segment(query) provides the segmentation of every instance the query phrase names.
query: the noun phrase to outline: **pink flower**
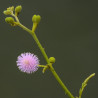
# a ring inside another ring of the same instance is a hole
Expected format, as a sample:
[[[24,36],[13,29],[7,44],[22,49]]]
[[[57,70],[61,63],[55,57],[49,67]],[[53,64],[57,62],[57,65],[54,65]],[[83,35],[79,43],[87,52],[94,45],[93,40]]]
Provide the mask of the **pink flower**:
[[[19,69],[23,72],[25,72],[29,74],[33,72],[37,71],[39,66],[38,67],[39,63],[39,60],[37,56],[33,54],[29,53],[23,53],[19,56],[18,57],[16,62]]]

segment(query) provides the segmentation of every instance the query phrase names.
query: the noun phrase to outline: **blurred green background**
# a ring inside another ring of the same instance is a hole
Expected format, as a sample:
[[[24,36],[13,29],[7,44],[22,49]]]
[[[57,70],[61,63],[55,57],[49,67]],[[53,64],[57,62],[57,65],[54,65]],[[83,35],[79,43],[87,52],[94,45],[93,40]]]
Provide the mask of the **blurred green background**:
[[[12,6],[22,5],[23,9],[19,16],[20,22],[29,28],[32,28],[32,15],[37,14],[41,15],[42,19],[36,31],[36,34],[45,50],[48,56],[54,56],[56,59],[56,63],[53,65],[58,74],[61,78],[65,84],[72,93],[74,96],[78,96],[78,92],[82,82],[83,82],[86,77],[95,72],[96,76],[90,80],[88,84],[83,93],[82,98],[97,98],[98,94],[98,75],[97,77],[98,69],[98,15],[98,0],[2,0],[0,3],[0,59],[0,98],[68,98],[68,96],[64,94],[64,92],[58,83],[55,79],[50,71],[46,71],[43,75],[41,67],[36,73],[32,74],[26,74],[19,71],[16,65],[17,56],[24,52],[30,52],[35,54],[39,57],[40,61],[40,64],[46,64],[46,63],[39,49],[34,41],[30,35],[25,31],[19,27],[12,27],[4,21],[6,16],[2,13],[7,7]]]

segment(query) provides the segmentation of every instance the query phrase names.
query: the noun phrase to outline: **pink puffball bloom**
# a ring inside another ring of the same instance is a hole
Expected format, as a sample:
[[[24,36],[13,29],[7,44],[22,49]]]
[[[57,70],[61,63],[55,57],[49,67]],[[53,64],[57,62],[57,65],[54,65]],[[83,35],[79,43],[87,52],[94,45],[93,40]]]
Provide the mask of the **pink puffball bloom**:
[[[25,72],[29,74],[33,72],[37,71],[39,66],[38,67],[39,63],[39,60],[37,56],[33,54],[29,53],[23,53],[19,56],[18,57],[16,62],[19,69],[23,72]]]

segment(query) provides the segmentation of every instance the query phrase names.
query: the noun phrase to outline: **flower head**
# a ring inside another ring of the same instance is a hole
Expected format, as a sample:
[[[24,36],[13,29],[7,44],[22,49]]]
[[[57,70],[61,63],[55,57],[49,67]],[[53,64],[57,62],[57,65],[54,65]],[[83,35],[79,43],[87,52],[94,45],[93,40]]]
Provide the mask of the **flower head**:
[[[29,53],[23,53],[19,56],[18,57],[16,62],[19,69],[23,72],[25,72],[29,74],[30,73],[37,71],[39,66],[38,67],[39,63],[39,60],[37,56],[33,54]]]

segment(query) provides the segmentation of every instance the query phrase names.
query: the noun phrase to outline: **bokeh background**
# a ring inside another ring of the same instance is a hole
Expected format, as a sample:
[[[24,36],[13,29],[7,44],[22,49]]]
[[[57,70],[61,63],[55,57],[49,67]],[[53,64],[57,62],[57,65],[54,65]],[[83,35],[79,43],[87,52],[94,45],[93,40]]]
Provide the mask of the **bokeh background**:
[[[31,36],[25,31],[19,27],[12,27],[4,21],[6,16],[2,13],[7,7],[12,6],[22,5],[23,9],[19,16],[20,22],[29,28],[32,28],[32,15],[37,14],[41,15],[42,19],[36,31],[36,34],[45,50],[48,56],[54,56],[56,59],[56,63],[53,65],[58,74],[61,78],[65,84],[72,93],[74,96],[78,96],[78,92],[82,82],[84,81],[84,79],[92,73],[96,73],[96,76],[89,81],[87,86],[84,91],[82,98],[97,98],[98,94],[98,75],[97,77],[98,71],[98,17],[98,0],[2,0],[0,3],[0,98],[69,98],[64,92],[58,83],[53,76],[51,72],[47,70],[44,75],[41,68],[35,73],[30,75],[19,71],[16,65],[17,56],[25,52],[30,52],[35,54],[39,57],[41,65],[42,64],[46,64],[46,63],[39,49]]]

